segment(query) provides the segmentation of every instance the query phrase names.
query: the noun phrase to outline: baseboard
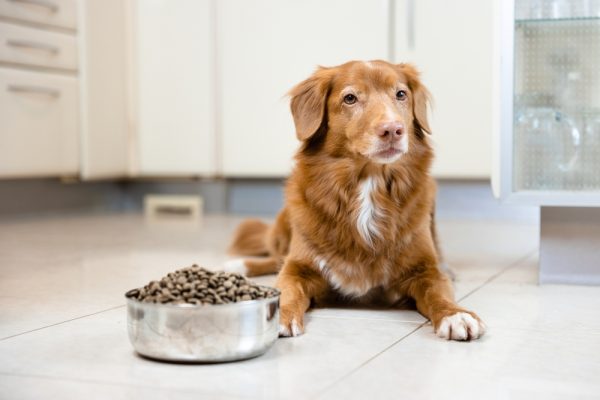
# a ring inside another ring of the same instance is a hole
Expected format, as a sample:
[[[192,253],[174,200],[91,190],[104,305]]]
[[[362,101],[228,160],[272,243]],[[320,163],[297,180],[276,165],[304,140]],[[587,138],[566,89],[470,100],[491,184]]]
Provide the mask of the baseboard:
[[[65,183],[55,179],[0,181],[0,216],[62,212],[107,210],[112,211],[142,212],[144,196],[151,194],[193,195],[202,197],[205,214],[219,214],[226,213],[272,217],[282,208],[284,201],[284,179],[222,179],[200,180],[149,180],[118,182],[114,181]],[[438,182],[437,213],[438,218],[470,219],[474,218],[523,220],[534,223],[538,221],[539,215],[537,207],[526,207],[500,204],[492,195],[489,181],[464,181],[442,180]]]
[[[113,181],[83,183],[79,182],[73,183],[66,183],[57,179],[24,179],[16,180],[0,181],[0,216],[4,217],[34,214],[79,212],[86,211],[112,211],[121,209],[126,199],[121,183]]]

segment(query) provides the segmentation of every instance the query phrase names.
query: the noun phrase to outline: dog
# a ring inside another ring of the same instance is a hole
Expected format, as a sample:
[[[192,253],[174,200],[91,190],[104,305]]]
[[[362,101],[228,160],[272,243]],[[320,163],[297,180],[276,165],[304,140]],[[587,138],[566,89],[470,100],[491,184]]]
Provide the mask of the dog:
[[[295,156],[296,163],[285,189],[285,206],[271,226],[257,220],[247,220],[238,227],[230,249],[231,253],[256,257],[238,261],[237,265],[248,276],[278,273],[276,286],[280,289],[280,336],[298,336],[304,332],[304,315],[311,305],[329,304],[333,299],[355,304],[397,305],[408,300],[414,302],[418,311],[431,321],[438,337],[455,340],[476,340],[485,333],[485,325],[476,314],[455,303],[451,279],[440,269],[441,255],[436,234],[434,212],[436,185],[429,172],[434,155],[427,116],[430,96],[414,64],[395,64],[378,60],[367,62],[353,61],[334,67],[319,67],[314,74],[290,90],[291,109],[297,137],[301,144]]]

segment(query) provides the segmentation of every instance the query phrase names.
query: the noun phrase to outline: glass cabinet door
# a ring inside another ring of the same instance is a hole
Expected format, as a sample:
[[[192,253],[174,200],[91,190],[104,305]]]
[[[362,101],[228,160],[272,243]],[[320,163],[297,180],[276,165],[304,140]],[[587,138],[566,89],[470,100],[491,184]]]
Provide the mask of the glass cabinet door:
[[[514,4],[513,49],[512,145],[512,191],[516,193],[530,191],[600,191],[600,0],[516,0]]]

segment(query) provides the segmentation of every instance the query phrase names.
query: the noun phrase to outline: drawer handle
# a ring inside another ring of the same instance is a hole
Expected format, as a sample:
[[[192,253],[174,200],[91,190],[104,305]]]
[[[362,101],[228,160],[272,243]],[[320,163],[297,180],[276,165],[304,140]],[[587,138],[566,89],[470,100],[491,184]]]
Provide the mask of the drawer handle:
[[[52,54],[56,54],[59,53],[59,47],[43,43],[36,42],[30,41],[18,40],[8,39],[6,42],[7,45],[13,47],[40,50],[46,51]]]
[[[58,4],[49,1],[39,0],[8,0],[17,3],[21,3],[33,5],[45,8],[54,13],[58,12],[59,8]]]
[[[11,92],[20,93],[41,94],[56,98],[60,96],[60,91],[56,89],[38,86],[22,85],[8,85],[7,90]]]

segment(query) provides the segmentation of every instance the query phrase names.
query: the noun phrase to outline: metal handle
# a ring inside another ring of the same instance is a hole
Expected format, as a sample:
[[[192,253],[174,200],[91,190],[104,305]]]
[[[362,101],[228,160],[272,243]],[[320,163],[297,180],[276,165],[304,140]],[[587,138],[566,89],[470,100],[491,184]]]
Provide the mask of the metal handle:
[[[21,93],[38,94],[46,95],[51,97],[55,97],[55,98],[60,96],[60,91],[56,89],[38,86],[24,85],[15,85],[11,84],[7,86],[7,90],[11,92]]]
[[[408,49],[412,51],[415,49],[415,5],[414,0],[407,0],[406,5],[406,12],[407,16],[406,27],[406,33]]]
[[[43,43],[36,42],[32,41],[7,39],[6,43],[7,45],[13,47],[41,50],[46,51],[50,53],[55,54],[59,53],[60,49],[59,47]]]
[[[58,12],[59,8],[59,5],[55,3],[49,1],[41,0],[8,0],[17,3],[21,3],[26,4],[33,5],[45,8],[54,13]]]

